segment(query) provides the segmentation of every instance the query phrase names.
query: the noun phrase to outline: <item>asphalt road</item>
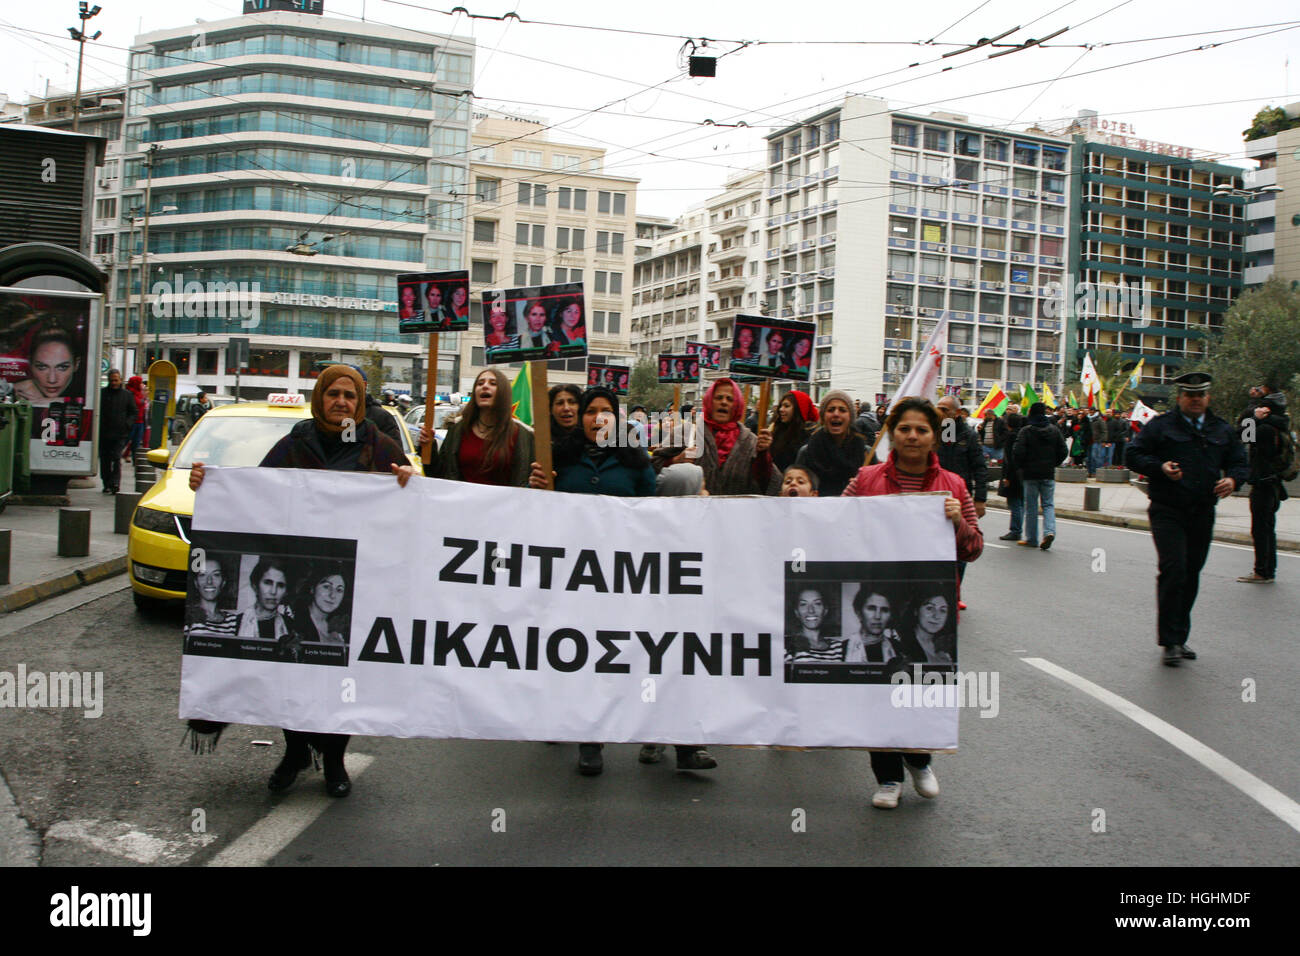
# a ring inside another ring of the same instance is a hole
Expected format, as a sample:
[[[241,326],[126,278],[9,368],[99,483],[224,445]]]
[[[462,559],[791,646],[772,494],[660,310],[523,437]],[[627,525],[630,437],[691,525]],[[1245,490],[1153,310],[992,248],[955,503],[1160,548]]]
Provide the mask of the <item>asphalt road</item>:
[[[604,776],[579,777],[574,745],[354,738],[350,753],[364,767],[346,801],[326,798],[319,774],[305,774],[289,794],[274,798],[264,784],[282,749],[278,730],[232,726],[214,755],[197,757],[179,745],[184,726],[176,719],[179,672],[179,617],[140,619],[121,589],[61,612],[53,603],[0,623],[0,669],[104,671],[106,709],[98,720],[71,711],[0,709],[0,769],[47,865],[261,863],[280,865],[789,864],[1300,865],[1300,759],[1294,729],[1300,725],[1299,558],[1282,554],[1276,586],[1240,585],[1234,579],[1251,569],[1250,550],[1215,544],[1203,578],[1190,642],[1201,658],[1175,669],[1161,666],[1154,638],[1154,551],[1147,533],[1062,521],[1055,547],[1046,553],[997,542],[1006,517],[992,512],[985,522],[990,546],[967,573],[960,637],[961,669],[998,673],[998,714],[986,719],[970,708],[961,716],[960,753],[934,758],[943,794],[923,801],[907,786],[901,807],[889,813],[868,806],[873,785],[866,753],[851,751],[797,753],[718,747],[715,772],[674,774],[671,749],[661,765],[639,766],[634,745],[607,746]]]

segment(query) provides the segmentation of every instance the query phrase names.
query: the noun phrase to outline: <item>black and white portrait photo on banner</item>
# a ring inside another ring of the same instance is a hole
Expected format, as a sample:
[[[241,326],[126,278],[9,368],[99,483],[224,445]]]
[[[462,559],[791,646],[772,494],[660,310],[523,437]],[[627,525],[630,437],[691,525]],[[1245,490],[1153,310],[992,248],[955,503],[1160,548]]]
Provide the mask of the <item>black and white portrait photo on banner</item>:
[[[487,364],[584,357],[589,350],[583,282],[555,284],[483,292],[481,307]]]
[[[785,638],[786,681],[796,683],[890,683],[898,672],[955,674],[957,666],[956,588],[947,563],[789,562],[786,567],[785,590],[786,623]]]
[[[662,384],[678,384],[688,382],[697,382],[699,378],[699,362],[697,356],[688,354],[659,354],[657,358],[658,362],[658,382]]]
[[[0,290],[0,379],[7,400],[29,402],[33,408],[28,451],[31,471],[88,474],[94,472],[94,416],[100,371],[98,360],[91,355],[91,297],[73,294],[35,293],[21,289]]]
[[[719,370],[720,364],[721,346],[688,341],[684,344],[686,354],[698,356],[700,368],[710,370]]]
[[[742,315],[737,317],[733,333],[732,352],[729,369],[734,372],[768,378],[808,382],[811,376],[815,324],[807,321],[774,319],[768,317]]]
[[[957,703],[900,707],[879,677],[895,661],[917,662],[927,669],[955,667],[955,543],[941,495],[907,495],[826,499],[699,497],[626,499],[414,478],[404,490],[378,476],[283,469],[212,469],[196,496],[193,537],[220,568],[219,579],[192,585],[191,627],[182,664],[181,716],[336,733],[511,740],[635,742],[951,749],[957,744]],[[347,664],[324,676],[303,653],[302,666],[283,667],[297,652],[279,649],[306,617],[316,629],[314,646],[329,649],[335,632],[348,636]],[[322,582],[321,561],[342,562],[353,574]],[[356,701],[340,700],[340,679],[355,682]],[[350,605],[333,607],[327,586],[342,589]],[[269,529],[265,536],[230,535],[247,526]],[[331,622],[345,611],[351,631]],[[234,616],[235,637],[220,634]],[[812,673],[845,667],[841,677]],[[355,546],[351,565],[339,555]]]
[[[468,331],[470,314],[469,279],[468,270],[432,273],[404,274],[398,275],[398,331],[405,333]]]
[[[600,387],[607,388],[619,396],[627,396],[629,392],[631,368],[626,366],[601,364],[588,362],[587,369],[587,388]]]
[[[304,664],[347,666],[351,631],[351,611],[355,581],[355,542],[287,535],[196,532],[191,535],[191,558],[186,602],[184,654]]]

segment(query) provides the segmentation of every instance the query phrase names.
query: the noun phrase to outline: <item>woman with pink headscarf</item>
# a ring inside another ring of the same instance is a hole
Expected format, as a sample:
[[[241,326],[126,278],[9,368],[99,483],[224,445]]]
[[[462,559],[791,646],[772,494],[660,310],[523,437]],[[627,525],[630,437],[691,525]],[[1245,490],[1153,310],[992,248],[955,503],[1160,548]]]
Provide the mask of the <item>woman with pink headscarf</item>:
[[[699,463],[704,471],[706,487],[711,495],[746,495],[775,494],[777,479],[770,455],[771,434],[757,436],[742,423],[745,415],[745,401],[741,390],[730,378],[721,378],[713,382],[705,393],[703,403],[704,427],[699,430],[697,440],[701,446]]]

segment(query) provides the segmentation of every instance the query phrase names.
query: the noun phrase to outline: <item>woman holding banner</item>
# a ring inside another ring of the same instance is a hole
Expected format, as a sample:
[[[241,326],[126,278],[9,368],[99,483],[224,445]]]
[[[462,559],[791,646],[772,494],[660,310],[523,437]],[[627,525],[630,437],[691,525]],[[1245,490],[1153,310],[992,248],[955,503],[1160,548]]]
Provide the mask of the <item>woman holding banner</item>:
[[[582,393],[579,408],[579,424],[556,445],[554,455],[554,487],[556,491],[580,494],[603,494],[624,497],[647,497],[655,494],[655,474],[646,451],[637,445],[614,440],[623,426],[619,418],[617,397],[608,389],[597,386]],[[579,745],[578,772],[584,775],[597,775],[603,771],[602,743],[584,743]],[[548,485],[541,464],[532,461],[529,485],[541,490]]]
[[[745,413],[745,402],[742,392],[729,377],[714,380],[705,393],[703,401],[705,427],[699,431],[697,439],[702,445],[699,463],[704,470],[706,487],[711,495],[747,495],[776,494],[778,482],[769,451],[772,436],[765,428],[763,435],[757,436],[742,424]]]
[[[809,468],[818,475],[821,497],[839,496],[856,475],[866,459],[868,448],[864,439],[852,430],[853,404],[846,392],[832,389],[823,399],[820,408],[820,425],[797,455],[796,463]]]
[[[260,467],[310,468],[340,471],[392,473],[404,488],[413,473],[400,446],[363,416],[365,383],[359,372],[346,365],[333,365],[323,370],[316,381],[311,400],[312,419],[300,422],[270,450],[261,462]],[[347,797],[352,785],[343,764],[349,734],[312,733],[283,729],[287,751],[268,781],[268,789],[276,793],[288,789],[301,771],[313,764],[312,749],[322,754],[327,794],[333,797]],[[189,721],[195,751],[211,750],[225,725],[207,721]],[[253,574],[268,606],[277,588],[273,570],[259,576],[260,562]],[[196,460],[191,467],[190,486],[197,493],[204,479],[204,465]],[[278,635],[278,626],[255,623],[257,630]],[[264,587],[261,578],[272,578]],[[287,591],[287,575],[281,592]]]
[[[906,397],[897,401],[885,422],[892,448],[885,463],[863,467],[844,490],[843,496],[857,496],[946,491],[945,516],[952,525],[956,546],[956,560],[968,562],[976,560],[982,552],[983,540],[974,506],[963,478],[940,467],[935,449],[941,425],[939,413],[931,403],[920,397]],[[939,794],[937,780],[930,766],[931,755],[872,751],[871,760],[878,787],[872,799],[873,806],[884,809],[896,808],[901,797],[904,763],[910,773],[918,794],[929,799]],[[931,621],[939,615],[932,609]]]
[[[449,427],[440,452],[440,478],[501,486],[527,487],[530,464],[534,456],[533,432],[512,417],[513,403],[510,382],[501,370],[489,367],[478,374],[471,392],[471,400],[463,413]],[[421,442],[427,440],[430,434],[428,418],[421,431]]]

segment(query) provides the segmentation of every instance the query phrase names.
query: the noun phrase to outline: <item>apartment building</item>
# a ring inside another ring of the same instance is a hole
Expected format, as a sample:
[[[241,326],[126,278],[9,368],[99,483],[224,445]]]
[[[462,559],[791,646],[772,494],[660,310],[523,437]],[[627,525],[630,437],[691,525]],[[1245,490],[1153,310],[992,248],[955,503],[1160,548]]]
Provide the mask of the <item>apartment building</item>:
[[[584,281],[587,300],[589,357],[596,362],[628,363],[631,359],[630,337],[631,273],[637,232],[636,197],[638,180],[605,172],[605,149],[549,141],[541,118],[485,110],[475,115],[465,223],[468,265],[474,294],[489,289]],[[482,329],[476,325],[462,338],[460,390],[466,392],[485,363]],[[548,378],[553,382],[585,382],[586,358],[548,362]]]
[[[1207,338],[1222,327],[1222,316],[1243,286],[1248,207],[1241,192],[1243,168],[1201,159],[1195,150],[1141,139],[1128,124],[1112,124],[1091,111],[1083,111],[1073,125],[1072,174],[1080,183],[1070,225],[1079,239],[1072,249],[1070,274],[1096,295],[1077,296],[1067,315],[1066,341],[1076,369],[1087,351],[1117,351],[1130,363],[1145,358],[1141,392],[1155,396],[1167,393],[1170,381],[1203,355]],[[1125,297],[1106,294],[1112,290],[1124,291]]]
[[[940,317],[949,316],[948,346],[943,359],[941,384],[960,387],[966,401],[994,384],[1061,381],[1062,323],[1045,304],[1063,278],[1069,250],[1067,219],[1073,188],[1068,172],[1070,140],[1037,131],[1020,133],[977,126],[962,114],[943,112],[924,114],[891,109],[884,100],[851,95],[840,104],[769,135],[766,195],[764,291],[772,314],[816,322],[813,389],[819,394],[830,386],[866,398],[894,391]]]
[[[226,348],[232,334],[250,339],[252,356],[240,382],[245,396],[312,388],[318,362],[359,362],[358,353],[376,348],[384,357],[385,384],[403,386],[417,378],[414,362],[425,350],[425,339],[397,333],[395,277],[400,273],[462,268],[474,42],[364,22],[332,20],[316,14],[263,10],[227,18],[139,35],[130,51],[118,209],[113,339],[134,341],[139,326],[125,316],[127,297],[147,305],[148,352],[167,358],[210,390],[232,391],[235,369]],[[223,315],[197,293],[210,283],[246,283],[259,308],[257,318]],[[444,341],[439,386],[453,389],[457,343]],[[140,215],[149,196],[148,272]]]
[[[1245,173],[1242,186],[1250,195],[1246,197],[1245,216],[1247,227],[1243,248],[1247,258],[1243,278],[1244,286],[1257,286],[1274,276],[1292,283],[1300,281],[1300,127],[1245,143],[1246,156],[1259,162],[1259,168]],[[1300,103],[1287,107],[1288,115],[1300,114]]]

